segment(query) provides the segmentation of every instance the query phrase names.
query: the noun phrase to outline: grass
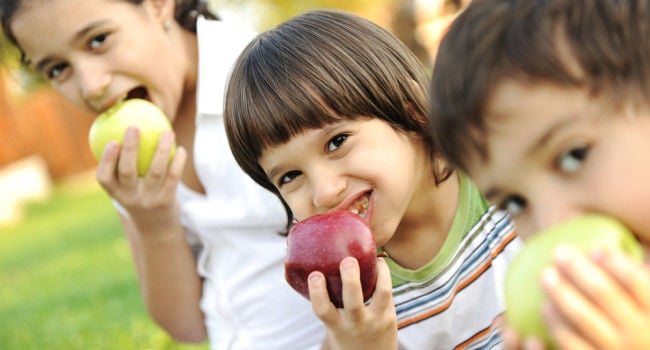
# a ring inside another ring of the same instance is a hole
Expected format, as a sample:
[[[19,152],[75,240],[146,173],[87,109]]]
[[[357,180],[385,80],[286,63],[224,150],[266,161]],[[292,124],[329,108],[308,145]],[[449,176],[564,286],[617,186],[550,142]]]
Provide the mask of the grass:
[[[196,346],[174,343],[149,317],[142,304],[129,248],[110,200],[97,186],[67,186],[56,187],[51,200],[44,203],[28,205],[24,222],[10,227],[0,227],[0,349],[9,350],[46,349],[50,350],[91,349],[118,349],[203,350],[208,348],[206,344]]]

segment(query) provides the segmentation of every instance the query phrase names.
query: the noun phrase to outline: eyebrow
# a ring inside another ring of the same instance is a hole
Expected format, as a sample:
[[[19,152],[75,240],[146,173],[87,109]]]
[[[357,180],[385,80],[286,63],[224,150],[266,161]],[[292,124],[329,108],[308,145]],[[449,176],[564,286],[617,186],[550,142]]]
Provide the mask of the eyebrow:
[[[102,25],[108,21],[105,20],[99,20],[90,23],[80,30],[74,35],[70,41],[72,43],[78,42],[84,39],[87,35],[98,27],[102,26]],[[45,66],[46,66],[56,59],[48,56],[36,62],[35,67],[39,72],[43,71]],[[31,61],[27,57],[28,62]]]
[[[574,122],[582,116],[578,114],[571,114],[548,127],[544,133],[527,149],[526,155],[530,155],[534,153],[539,149],[543,147],[559,130]]]
[[[539,138],[528,147],[525,153],[526,156],[530,156],[536,152],[541,148],[561,129],[570,124],[574,122],[582,116],[578,114],[571,114],[548,127],[545,131]],[[502,192],[502,190],[495,188],[490,188],[484,192],[484,196],[488,201],[493,202],[495,197],[499,196]]]

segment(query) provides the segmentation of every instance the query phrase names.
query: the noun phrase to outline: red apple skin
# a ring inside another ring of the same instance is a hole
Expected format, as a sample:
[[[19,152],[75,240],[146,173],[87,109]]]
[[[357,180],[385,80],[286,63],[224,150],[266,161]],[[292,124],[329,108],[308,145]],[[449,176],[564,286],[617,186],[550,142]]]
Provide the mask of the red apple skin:
[[[376,245],[372,231],[363,218],[350,212],[340,210],[316,215],[297,223],[291,229],[287,238],[287,255],[285,261],[285,278],[291,287],[309,300],[307,278],[312,271],[320,271],[325,275],[329,297],[333,304],[338,308],[343,308],[342,293],[342,285],[339,267],[341,261],[346,257],[350,256],[357,259],[360,267],[360,278],[365,302],[373,295],[377,278],[377,258]]]

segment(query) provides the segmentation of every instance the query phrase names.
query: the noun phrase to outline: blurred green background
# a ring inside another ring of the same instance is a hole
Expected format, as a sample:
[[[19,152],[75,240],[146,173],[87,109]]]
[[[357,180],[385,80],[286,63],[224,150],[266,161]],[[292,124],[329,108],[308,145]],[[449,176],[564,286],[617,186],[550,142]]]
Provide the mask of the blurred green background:
[[[109,198],[103,193],[93,178],[95,163],[87,147],[87,132],[93,118],[64,101],[39,79],[21,69],[17,52],[0,39],[0,350],[51,349],[207,349],[207,344],[189,345],[175,343],[148,317],[141,299],[129,248]],[[213,9],[225,19],[234,18],[248,22],[258,30],[264,30],[294,15],[316,8],[338,8],[357,13],[372,20],[393,32],[412,48],[426,65],[430,65],[437,39],[457,7],[467,0],[385,0],[329,1],[215,0],[210,2]]]
[[[141,301],[129,249],[121,231],[120,224],[108,198],[91,179],[78,180],[58,184],[47,201],[26,205],[24,221],[18,225],[2,228],[0,240],[0,349],[203,349],[203,346],[182,346],[173,342],[148,316]]]

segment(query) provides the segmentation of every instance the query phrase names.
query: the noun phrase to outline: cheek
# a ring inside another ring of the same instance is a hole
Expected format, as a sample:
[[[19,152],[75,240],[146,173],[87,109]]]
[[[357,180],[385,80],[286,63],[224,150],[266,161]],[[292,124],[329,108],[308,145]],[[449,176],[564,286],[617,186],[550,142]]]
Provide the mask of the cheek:
[[[63,84],[50,84],[62,97],[76,106],[84,110],[93,111],[84,101],[81,95],[78,87],[70,80]]]
[[[307,218],[316,214],[312,209],[314,207],[310,205],[309,198],[303,193],[297,192],[293,192],[289,194],[283,194],[282,196],[285,201],[289,207],[295,219],[301,221]]]
[[[592,190],[588,194],[595,205],[599,206],[599,210],[616,217],[634,231],[646,244],[650,244],[650,184],[647,180],[650,176],[650,159],[643,160],[638,158],[620,159],[623,155],[617,154],[618,160],[611,160],[607,167],[601,168],[599,174],[594,174],[594,179],[591,186]]]

